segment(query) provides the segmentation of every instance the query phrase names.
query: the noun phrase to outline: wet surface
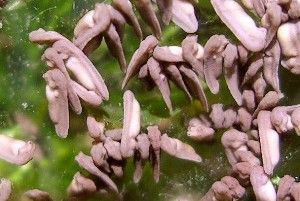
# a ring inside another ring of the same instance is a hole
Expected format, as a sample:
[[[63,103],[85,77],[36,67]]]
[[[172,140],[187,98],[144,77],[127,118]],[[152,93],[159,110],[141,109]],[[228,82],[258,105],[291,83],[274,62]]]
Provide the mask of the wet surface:
[[[93,9],[95,1],[88,0],[82,1],[48,1],[30,0],[26,1],[10,0],[4,9],[0,9],[0,134],[33,141],[40,145],[40,154],[29,164],[19,167],[0,161],[0,176],[10,179],[13,184],[12,200],[20,200],[21,195],[29,189],[38,188],[48,192],[54,200],[61,200],[66,197],[66,190],[76,172],[80,170],[74,159],[77,154],[81,151],[88,154],[90,147],[90,140],[88,136],[84,118],[80,117],[73,113],[70,114],[70,123],[69,138],[62,140],[57,137],[53,126],[48,116],[47,103],[42,75],[48,69],[40,59],[44,48],[38,48],[28,40],[28,33],[42,26],[44,29],[55,30],[71,39],[74,26],[80,17],[88,10]],[[132,179],[134,171],[133,161],[128,161],[123,179],[115,179],[124,200],[148,201],[159,200],[197,200],[204,195],[213,183],[229,173],[230,167],[221,143],[221,131],[217,133],[215,139],[209,143],[200,144],[187,137],[186,132],[189,119],[204,110],[197,101],[190,103],[183,93],[171,85],[174,110],[170,115],[158,90],[149,91],[145,97],[145,90],[137,81],[132,81],[129,85],[140,103],[142,112],[142,125],[145,129],[147,125],[156,124],[171,137],[177,138],[191,145],[202,158],[203,162],[198,164],[173,158],[165,153],[161,155],[161,175],[160,182],[156,184],[153,178],[152,170],[149,163],[146,164],[143,176],[139,184],[135,184]],[[123,113],[121,83],[123,78],[117,62],[109,53],[108,48],[104,44],[90,56],[92,61],[103,77],[110,92],[110,100],[92,112],[104,117],[107,128],[118,128],[122,126]],[[274,178],[282,177],[286,174],[293,175],[299,182],[300,170],[300,139],[293,131],[281,137],[281,160],[274,172]],[[204,43],[213,33],[224,34],[229,38],[233,38],[230,32],[214,13],[209,1],[202,1],[197,8],[200,19],[199,42]],[[281,105],[292,105],[300,102],[300,78],[281,67],[279,73],[282,92],[286,95]],[[171,45],[179,45],[185,37],[185,33],[174,25],[163,29],[162,44]],[[210,94],[208,88],[205,88],[210,104],[220,102],[230,106],[234,101],[227,88],[223,77],[220,83],[220,94],[216,95]],[[127,28],[124,37],[124,50],[127,62],[138,47],[138,39],[131,28]],[[15,112],[22,112],[35,123],[39,130],[36,135],[22,129],[15,119]],[[114,200],[116,197],[103,195],[101,200]],[[252,193],[248,191],[245,200],[254,200]],[[92,109],[84,105],[84,113]],[[95,200],[100,199],[95,197],[88,200]]]

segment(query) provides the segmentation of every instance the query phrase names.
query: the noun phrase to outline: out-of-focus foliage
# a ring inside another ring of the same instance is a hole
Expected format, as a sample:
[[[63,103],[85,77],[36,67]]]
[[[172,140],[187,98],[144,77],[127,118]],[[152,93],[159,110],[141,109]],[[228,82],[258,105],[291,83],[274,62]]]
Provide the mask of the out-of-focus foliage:
[[[85,108],[85,112],[79,117],[72,113],[71,118],[70,133],[68,139],[59,139],[55,133],[54,128],[48,116],[47,105],[45,94],[45,83],[41,76],[48,69],[40,59],[45,47],[40,47],[29,42],[28,33],[40,27],[46,30],[54,30],[72,40],[73,28],[80,17],[94,6],[97,0],[8,0],[7,4],[0,12],[0,133],[13,136],[21,139],[34,140],[40,146],[41,152],[40,156],[25,166],[19,167],[0,161],[0,177],[10,178],[13,183],[13,193],[12,200],[21,200],[22,193],[33,188],[38,188],[49,192],[55,200],[63,200],[66,196],[66,190],[75,172],[81,170],[73,158],[80,150],[88,154],[91,142],[86,133],[85,119],[86,113],[92,108]],[[175,105],[175,112],[169,114],[160,94],[157,90],[147,92],[140,83],[135,80],[130,82],[128,87],[135,92],[137,98],[141,105],[143,125],[158,124],[170,135],[178,138],[192,145],[205,161],[199,165],[175,159],[163,154],[162,159],[162,174],[161,181],[156,185],[153,179],[150,164],[146,167],[141,183],[137,185],[132,182],[133,170],[132,160],[127,162],[125,177],[117,182],[125,200],[178,200],[182,197],[188,200],[198,200],[209,188],[212,183],[228,173],[229,167],[220,142],[220,133],[214,142],[209,144],[197,144],[186,137],[186,123],[189,118],[198,114],[202,111],[198,102],[190,103],[182,93],[173,87],[172,99]],[[121,127],[123,113],[121,84],[123,77],[116,61],[109,54],[104,42],[99,49],[92,54],[91,59],[105,79],[110,92],[110,100],[93,112],[103,115],[108,128],[114,128]],[[217,33],[232,36],[228,29],[223,25],[215,14],[208,0],[198,2],[196,9],[200,20],[199,41],[203,44],[212,35]],[[294,134],[283,140],[282,164],[277,173],[280,177],[285,174],[300,175],[300,166],[299,162],[300,154],[300,140]],[[283,90],[287,98],[286,104],[300,103],[300,94],[298,87],[300,83],[299,78],[281,70],[281,81]],[[173,24],[165,28],[161,45],[179,45],[186,34]],[[138,41],[131,28],[127,26],[124,41],[125,53],[128,61],[138,46]],[[25,132],[15,119],[16,113],[23,113],[35,123],[39,131],[35,136]],[[221,102],[230,105],[233,101],[224,83],[221,92],[218,96],[214,96],[206,90],[211,104]],[[151,31],[142,23],[146,35]],[[109,200],[109,196],[102,199]],[[251,200],[251,195],[247,199]]]

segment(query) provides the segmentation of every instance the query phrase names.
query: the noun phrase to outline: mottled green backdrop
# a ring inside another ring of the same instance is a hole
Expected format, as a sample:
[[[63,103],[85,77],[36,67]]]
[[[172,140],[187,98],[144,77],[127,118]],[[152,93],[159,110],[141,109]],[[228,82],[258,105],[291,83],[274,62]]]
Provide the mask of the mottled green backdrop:
[[[85,0],[8,0],[8,4],[0,12],[0,134],[10,135],[21,139],[34,140],[41,147],[41,155],[26,165],[19,167],[0,161],[0,176],[10,179],[13,183],[13,191],[12,200],[22,200],[22,193],[33,188],[38,188],[49,192],[55,200],[64,200],[66,196],[66,190],[73,176],[80,169],[73,157],[80,151],[89,152],[90,141],[86,133],[85,119],[87,108],[80,117],[72,113],[69,135],[67,139],[61,139],[57,137],[47,112],[47,101],[45,95],[45,83],[41,76],[48,69],[40,59],[45,47],[40,47],[29,42],[28,33],[40,27],[46,30],[53,30],[59,32],[71,40],[75,24],[84,13],[93,8],[94,4],[101,1]],[[220,133],[218,133],[216,140],[209,144],[202,144],[196,143],[186,137],[186,124],[190,117],[196,115],[202,111],[198,102],[190,103],[181,92],[172,87],[172,97],[175,107],[175,112],[169,114],[158,90],[146,92],[142,85],[136,80],[132,80],[128,86],[135,94],[141,105],[142,111],[143,126],[151,124],[160,124],[170,135],[178,138],[192,145],[203,158],[204,162],[200,165],[170,157],[166,153],[162,155],[161,181],[157,184],[153,181],[151,166],[147,165],[142,181],[137,185],[132,182],[133,170],[132,161],[128,161],[124,178],[116,181],[125,199],[129,201],[172,200],[198,200],[210,187],[212,183],[228,173],[230,169],[220,142]],[[92,54],[91,59],[104,78],[111,94],[109,101],[104,103],[96,112],[103,114],[108,128],[114,128],[121,127],[123,113],[121,83],[123,76],[115,59],[110,55],[104,42],[99,49]],[[290,174],[294,176],[300,176],[300,138],[293,133],[286,136],[282,141],[282,160],[275,177]],[[231,33],[219,20],[215,14],[208,0],[200,0],[196,10],[200,20],[199,39],[202,45],[212,34],[223,33],[234,41]],[[280,73],[282,89],[286,96],[285,105],[300,103],[300,79],[281,68]],[[162,44],[179,45],[186,34],[174,25],[164,27]],[[128,61],[138,46],[138,41],[131,27],[127,27],[124,42],[125,53]],[[39,130],[37,135],[24,131],[15,118],[17,114],[24,114],[34,122]],[[214,96],[206,89],[210,103],[221,102],[229,106],[233,101],[222,79],[222,91],[218,96]],[[143,23],[145,34],[150,34],[148,27]],[[251,191],[245,200],[252,200]],[[99,200],[110,200],[109,196]]]

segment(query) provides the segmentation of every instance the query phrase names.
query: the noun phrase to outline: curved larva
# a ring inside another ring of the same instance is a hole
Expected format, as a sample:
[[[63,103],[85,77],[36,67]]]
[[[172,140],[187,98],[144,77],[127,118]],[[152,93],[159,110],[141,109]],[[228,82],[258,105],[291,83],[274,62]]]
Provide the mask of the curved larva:
[[[217,14],[226,25],[234,34],[249,51],[257,52],[261,50],[265,47],[267,30],[264,28],[258,28],[255,23],[253,19],[248,15],[238,3],[232,0],[210,0]]]

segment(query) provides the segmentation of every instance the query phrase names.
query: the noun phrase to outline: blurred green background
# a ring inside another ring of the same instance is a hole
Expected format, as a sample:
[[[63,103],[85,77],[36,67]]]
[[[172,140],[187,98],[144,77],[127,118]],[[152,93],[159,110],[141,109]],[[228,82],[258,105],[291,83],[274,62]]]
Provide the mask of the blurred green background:
[[[40,148],[40,154],[32,161],[25,166],[19,167],[0,161],[0,176],[10,179],[13,183],[13,189],[12,200],[22,200],[22,194],[29,189],[36,188],[49,192],[54,200],[63,200],[67,198],[66,189],[77,171],[81,170],[73,158],[81,151],[88,154],[91,142],[86,133],[87,129],[85,125],[87,108],[82,115],[70,114],[71,119],[69,136],[65,139],[61,139],[55,134],[54,127],[49,119],[45,94],[45,83],[41,75],[47,71],[46,65],[40,59],[45,47],[38,46],[29,42],[28,35],[31,31],[40,28],[57,31],[72,40],[73,35],[73,29],[77,21],[89,10],[93,8],[95,3],[102,1],[86,0],[8,0],[6,6],[0,10],[0,134],[9,135],[20,139],[36,141]],[[228,174],[230,169],[222,147],[220,143],[220,132],[213,143],[205,144],[196,143],[186,137],[186,128],[188,120],[202,111],[198,102],[190,103],[181,91],[172,86],[172,99],[176,110],[170,115],[158,90],[146,92],[141,83],[134,79],[128,86],[135,94],[141,105],[143,126],[154,124],[158,124],[170,135],[192,145],[204,160],[200,165],[170,157],[162,153],[161,181],[157,184],[153,180],[150,164],[147,165],[140,184],[134,184],[132,178],[134,169],[132,161],[127,162],[124,179],[115,180],[125,200],[135,201],[166,200],[198,200],[210,187],[213,182]],[[122,126],[123,109],[122,104],[123,92],[120,87],[123,77],[116,61],[108,52],[104,42],[101,47],[91,55],[91,60],[105,79],[110,93],[110,100],[94,111],[104,114],[104,118],[107,128],[117,128]],[[230,32],[219,20],[212,8],[208,0],[200,0],[196,8],[197,14],[200,20],[199,41],[202,45],[213,34],[223,34],[235,41]],[[281,177],[285,174],[300,176],[300,138],[292,133],[282,138],[282,159],[274,177]],[[283,105],[300,103],[300,79],[281,68],[280,75],[282,89],[286,96]],[[164,32],[161,44],[179,45],[186,34],[173,24],[163,28]],[[128,62],[138,46],[138,40],[131,27],[127,26],[124,39],[124,49]],[[222,89],[220,94],[214,96],[206,89],[210,104],[220,102],[230,106],[233,102],[222,77]],[[89,198],[88,200],[113,200],[110,196]],[[145,35],[151,34],[149,28],[141,22]],[[34,126],[30,129],[24,125],[24,121],[31,121]],[[253,200],[251,190],[244,200]]]

